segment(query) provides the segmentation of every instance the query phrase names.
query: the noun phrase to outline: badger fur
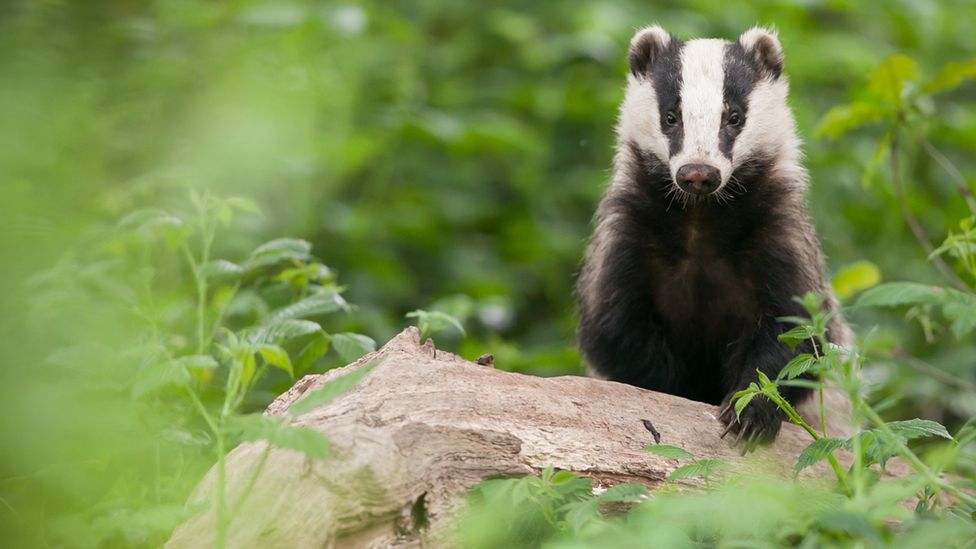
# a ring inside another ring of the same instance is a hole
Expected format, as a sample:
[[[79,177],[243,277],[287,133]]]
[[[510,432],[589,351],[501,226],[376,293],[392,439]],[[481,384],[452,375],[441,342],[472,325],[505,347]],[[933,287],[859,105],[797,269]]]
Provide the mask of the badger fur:
[[[617,126],[618,141],[612,180],[594,218],[595,228],[577,286],[580,317],[577,340],[594,374],[605,378],[722,406],[718,419],[749,446],[775,439],[784,417],[769,400],[754,398],[738,419],[728,405],[732,395],[757,379],[757,369],[773,379],[794,354],[776,337],[793,326],[776,320],[785,316],[806,316],[805,309],[792,298],[810,291],[826,297],[825,308],[838,307],[825,276],[821,249],[805,209],[807,174],[801,163],[800,143],[788,105],[783,50],[773,31],[753,27],[734,42],[712,39],[680,40],[655,25],[638,31],[629,49],[630,72]],[[842,432],[847,425],[846,400],[835,390],[827,395],[833,431]],[[794,405],[815,410],[807,388],[781,387],[781,393]],[[838,315],[829,327],[829,340],[847,348],[852,335]]]

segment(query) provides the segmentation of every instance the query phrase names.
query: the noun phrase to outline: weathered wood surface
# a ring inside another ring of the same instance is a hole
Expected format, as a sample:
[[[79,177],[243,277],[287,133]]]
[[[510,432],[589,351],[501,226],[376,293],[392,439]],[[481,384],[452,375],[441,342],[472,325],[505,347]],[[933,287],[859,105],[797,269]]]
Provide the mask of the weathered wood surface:
[[[288,450],[273,449],[253,490],[229,529],[228,547],[367,547],[412,546],[443,541],[450,515],[472,485],[491,477],[531,475],[550,465],[594,478],[594,486],[605,487],[624,482],[640,482],[654,489],[680,464],[642,451],[642,447],[655,441],[641,420],[650,420],[661,436],[661,443],[680,446],[700,458],[722,459],[740,470],[755,469],[789,477],[799,452],[810,442],[807,434],[795,426],[785,424],[776,444],[744,457],[721,434],[717,407],[613,382],[573,376],[542,378],[496,370],[435,349],[431,340],[421,346],[417,330],[410,327],[377,351],[344,368],[304,377],[269,406],[267,414],[285,415],[289,406],[326,382],[375,360],[380,363],[358,386],[326,405],[297,417],[292,422],[324,433],[333,442],[330,457],[320,462]],[[244,443],[227,456],[228,501],[236,502],[263,452],[265,443]],[[211,546],[214,536],[214,512],[212,506],[178,528],[166,546],[174,548]],[[190,501],[209,501],[215,475],[211,470]],[[803,475],[829,478],[829,470],[822,464],[806,471]]]

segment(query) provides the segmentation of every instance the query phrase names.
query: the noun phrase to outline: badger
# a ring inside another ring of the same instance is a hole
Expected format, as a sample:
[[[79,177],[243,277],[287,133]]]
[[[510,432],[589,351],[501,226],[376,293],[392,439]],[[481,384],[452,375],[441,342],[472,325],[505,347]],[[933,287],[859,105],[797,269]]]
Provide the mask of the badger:
[[[717,405],[722,437],[731,432],[746,450],[774,440],[785,418],[774,404],[763,398],[753,399],[737,418],[729,402],[733,394],[757,380],[757,369],[773,379],[797,352],[810,352],[810,345],[792,350],[777,337],[793,326],[777,319],[808,314],[794,298],[811,291],[825,297],[824,309],[836,311],[838,304],[826,279],[822,251],[804,206],[808,178],[787,96],[783,49],[774,31],[755,26],[733,42],[716,39],[679,40],[657,25],[638,30],[630,44],[627,84],[616,127],[617,145],[612,178],[594,217],[594,229],[576,287],[579,304],[578,346],[595,376]],[[818,426],[819,399],[810,399],[811,389],[781,386],[781,394]],[[829,431],[846,431],[849,405],[839,390],[827,392]],[[848,348],[852,332],[838,314],[827,328],[829,341]]]

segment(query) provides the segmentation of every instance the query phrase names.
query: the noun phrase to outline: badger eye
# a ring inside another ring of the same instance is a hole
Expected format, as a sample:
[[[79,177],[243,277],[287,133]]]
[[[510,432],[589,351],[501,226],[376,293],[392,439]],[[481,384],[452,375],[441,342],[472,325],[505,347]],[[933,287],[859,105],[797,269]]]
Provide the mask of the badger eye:
[[[666,113],[666,118],[665,118],[667,125],[671,126],[675,126],[677,123],[677,118],[676,114],[672,111],[670,111]]]
[[[732,112],[729,116],[727,122],[728,126],[738,127],[741,123],[741,118],[738,112]]]

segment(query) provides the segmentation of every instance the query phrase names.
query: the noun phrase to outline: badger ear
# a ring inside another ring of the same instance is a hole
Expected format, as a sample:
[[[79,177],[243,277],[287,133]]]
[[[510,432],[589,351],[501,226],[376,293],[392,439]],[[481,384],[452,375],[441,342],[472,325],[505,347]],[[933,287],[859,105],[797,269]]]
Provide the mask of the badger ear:
[[[654,25],[639,30],[631,40],[628,57],[631,73],[636,77],[647,76],[651,68],[662,52],[668,48],[672,40],[672,36],[660,26]]]
[[[782,72],[784,65],[784,55],[783,50],[774,30],[764,28],[756,26],[739,36],[738,42],[755,63],[760,72],[776,80]]]

